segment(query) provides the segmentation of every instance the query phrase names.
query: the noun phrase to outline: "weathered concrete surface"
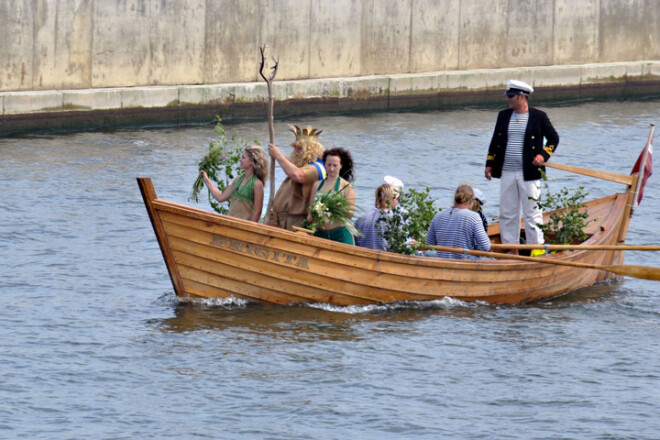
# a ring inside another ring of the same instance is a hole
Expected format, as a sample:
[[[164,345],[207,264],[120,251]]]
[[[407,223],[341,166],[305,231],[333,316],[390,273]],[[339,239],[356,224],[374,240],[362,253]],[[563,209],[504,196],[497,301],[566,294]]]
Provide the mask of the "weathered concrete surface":
[[[257,82],[259,46],[265,43],[280,61],[279,80],[293,80],[402,74],[516,67],[586,64],[660,59],[660,8],[655,0],[231,0],[0,0],[0,91],[17,91],[152,86]]]
[[[660,8],[655,0],[169,0],[0,0],[0,134],[32,128],[63,128],[90,123],[96,125],[146,122],[182,123],[221,115],[232,118],[264,115],[267,104],[266,89],[258,73],[259,46],[268,44],[267,56],[280,59],[275,91],[278,115],[312,112],[343,112],[484,104],[498,98],[496,92],[510,76],[526,80],[540,89],[536,99],[574,99],[584,97],[613,97],[657,94],[660,53]]]
[[[315,112],[332,113],[444,108],[455,106],[501,104],[507,79],[515,78],[530,82],[536,89],[533,98],[535,102],[597,98],[619,98],[641,96],[660,96],[660,61],[636,61],[632,62],[553,66],[538,66],[462,71],[445,71],[421,73],[281,81],[274,81],[275,114],[279,117]],[[219,84],[112,88],[76,90],[21,91],[0,93],[0,136],[22,131],[44,129],[60,130],[93,127],[163,123],[176,124],[213,120],[217,114],[224,119],[261,118],[266,117],[268,98],[264,80],[256,82]]]

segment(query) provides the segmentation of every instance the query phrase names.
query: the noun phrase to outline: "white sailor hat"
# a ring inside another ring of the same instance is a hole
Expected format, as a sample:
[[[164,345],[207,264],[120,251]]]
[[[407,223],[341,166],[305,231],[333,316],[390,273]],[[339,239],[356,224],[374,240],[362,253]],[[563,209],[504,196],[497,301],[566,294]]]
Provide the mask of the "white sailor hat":
[[[404,185],[403,186],[403,182],[399,179],[395,177],[387,175],[388,176],[384,176],[384,183],[390,184],[391,185],[399,189],[402,189]]]
[[[486,198],[482,191],[477,188],[473,188],[474,197],[478,200],[479,200],[482,205],[484,205],[486,202]]]
[[[507,86],[508,90],[504,94],[508,96],[514,96],[518,94],[522,94],[528,96],[534,91],[533,87],[526,83],[522,81],[516,80],[510,79],[512,80],[507,81]]]

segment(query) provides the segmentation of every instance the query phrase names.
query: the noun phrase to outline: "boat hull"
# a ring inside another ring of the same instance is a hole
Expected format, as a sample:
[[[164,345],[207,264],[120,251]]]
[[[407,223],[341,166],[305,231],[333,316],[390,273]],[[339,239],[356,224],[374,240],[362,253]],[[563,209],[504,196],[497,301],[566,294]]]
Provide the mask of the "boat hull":
[[[403,301],[424,301],[451,297],[465,301],[485,301],[490,303],[517,304],[544,300],[615,277],[611,272],[541,263],[500,260],[449,260],[430,257],[408,256],[361,248],[226,216],[158,199],[150,179],[137,179],[177,295],[184,297],[223,298],[232,297],[281,304],[316,302],[345,306]],[[590,224],[590,237],[584,244],[609,245],[620,244],[625,235],[627,205],[630,198],[628,194],[617,194],[588,203],[590,215],[598,220]],[[596,265],[623,264],[623,251],[579,251],[559,253],[547,258]],[[488,231],[496,239],[497,224]]]

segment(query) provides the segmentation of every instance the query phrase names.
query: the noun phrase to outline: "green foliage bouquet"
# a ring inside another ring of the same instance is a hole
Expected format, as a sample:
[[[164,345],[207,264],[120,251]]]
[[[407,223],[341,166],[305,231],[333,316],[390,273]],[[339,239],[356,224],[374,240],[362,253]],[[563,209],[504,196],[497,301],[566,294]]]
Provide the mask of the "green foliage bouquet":
[[[206,172],[210,180],[214,181],[220,191],[224,191],[231,183],[238,174],[239,170],[239,161],[243,150],[248,143],[244,141],[237,141],[235,134],[229,139],[222,125],[220,116],[216,116],[217,122],[215,128],[215,132],[220,135],[220,139],[209,144],[208,153],[200,160],[198,169]],[[200,193],[204,187],[202,176],[198,176],[194,183],[190,199],[198,203]],[[228,208],[216,202],[209,191],[207,191],[209,203],[217,213],[228,214]],[[239,143],[243,146],[233,146]]]
[[[583,202],[589,193],[584,190],[584,186],[574,187],[570,188],[564,187],[557,193],[552,193],[549,189],[547,175],[543,173],[544,186],[545,190],[539,199],[529,198],[536,202],[538,208],[543,211],[550,210],[549,219],[548,223],[537,225],[552,244],[571,244],[577,241],[583,241],[588,237],[584,230],[588,224],[598,219],[587,220],[589,216],[586,207]]]
[[[388,251],[407,255],[414,254],[417,249],[425,243],[426,234],[433,218],[440,210],[435,208],[435,199],[431,197],[428,186],[424,191],[418,191],[414,189],[404,190],[400,195],[399,206],[389,212],[382,211],[379,220],[382,226],[382,235],[389,245]]]

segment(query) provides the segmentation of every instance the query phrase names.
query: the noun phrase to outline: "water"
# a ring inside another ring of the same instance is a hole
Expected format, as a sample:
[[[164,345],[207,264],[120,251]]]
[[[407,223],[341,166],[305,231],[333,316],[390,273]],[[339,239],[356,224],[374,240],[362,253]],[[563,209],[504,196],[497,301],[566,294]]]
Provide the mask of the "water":
[[[212,302],[181,303],[177,302],[134,178],[152,176],[159,197],[185,204],[196,175],[195,165],[215,136],[211,125],[189,128],[38,135],[0,139],[0,320],[0,438],[61,439],[209,438],[236,439],[366,439],[509,438],[652,439],[660,432],[660,306],[657,283],[630,278],[582,290],[546,303],[515,307],[463,303],[447,299],[436,302],[348,308]],[[498,183],[483,179],[485,153],[495,120],[495,110],[470,110],[312,118],[276,122],[276,140],[282,146],[292,141],[285,123],[310,124],[325,130],[320,139],[326,147],[341,146],[351,149],[356,163],[358,206],[367,209],[384,174],[393,174],[411,188],[430,187],[440,206],[448,206],[459,182],[476,185],[487,195],[486,215],[497,216]],[[659,101],[586,103],[546,108],[562,139],[554,161],[628,174],[647,138],[649,123],[660,121]],[[658,178],[651,177],[644,200],[632,220],[627,243],[660,245]],[[551,170],[552,185],[585,185],[593,198],[621,190],[621,185]],[[264,121],[226,127],[241,138],[267,143],[267,127]],[[629,252],[626,263],[660,266],[657,253]]]

